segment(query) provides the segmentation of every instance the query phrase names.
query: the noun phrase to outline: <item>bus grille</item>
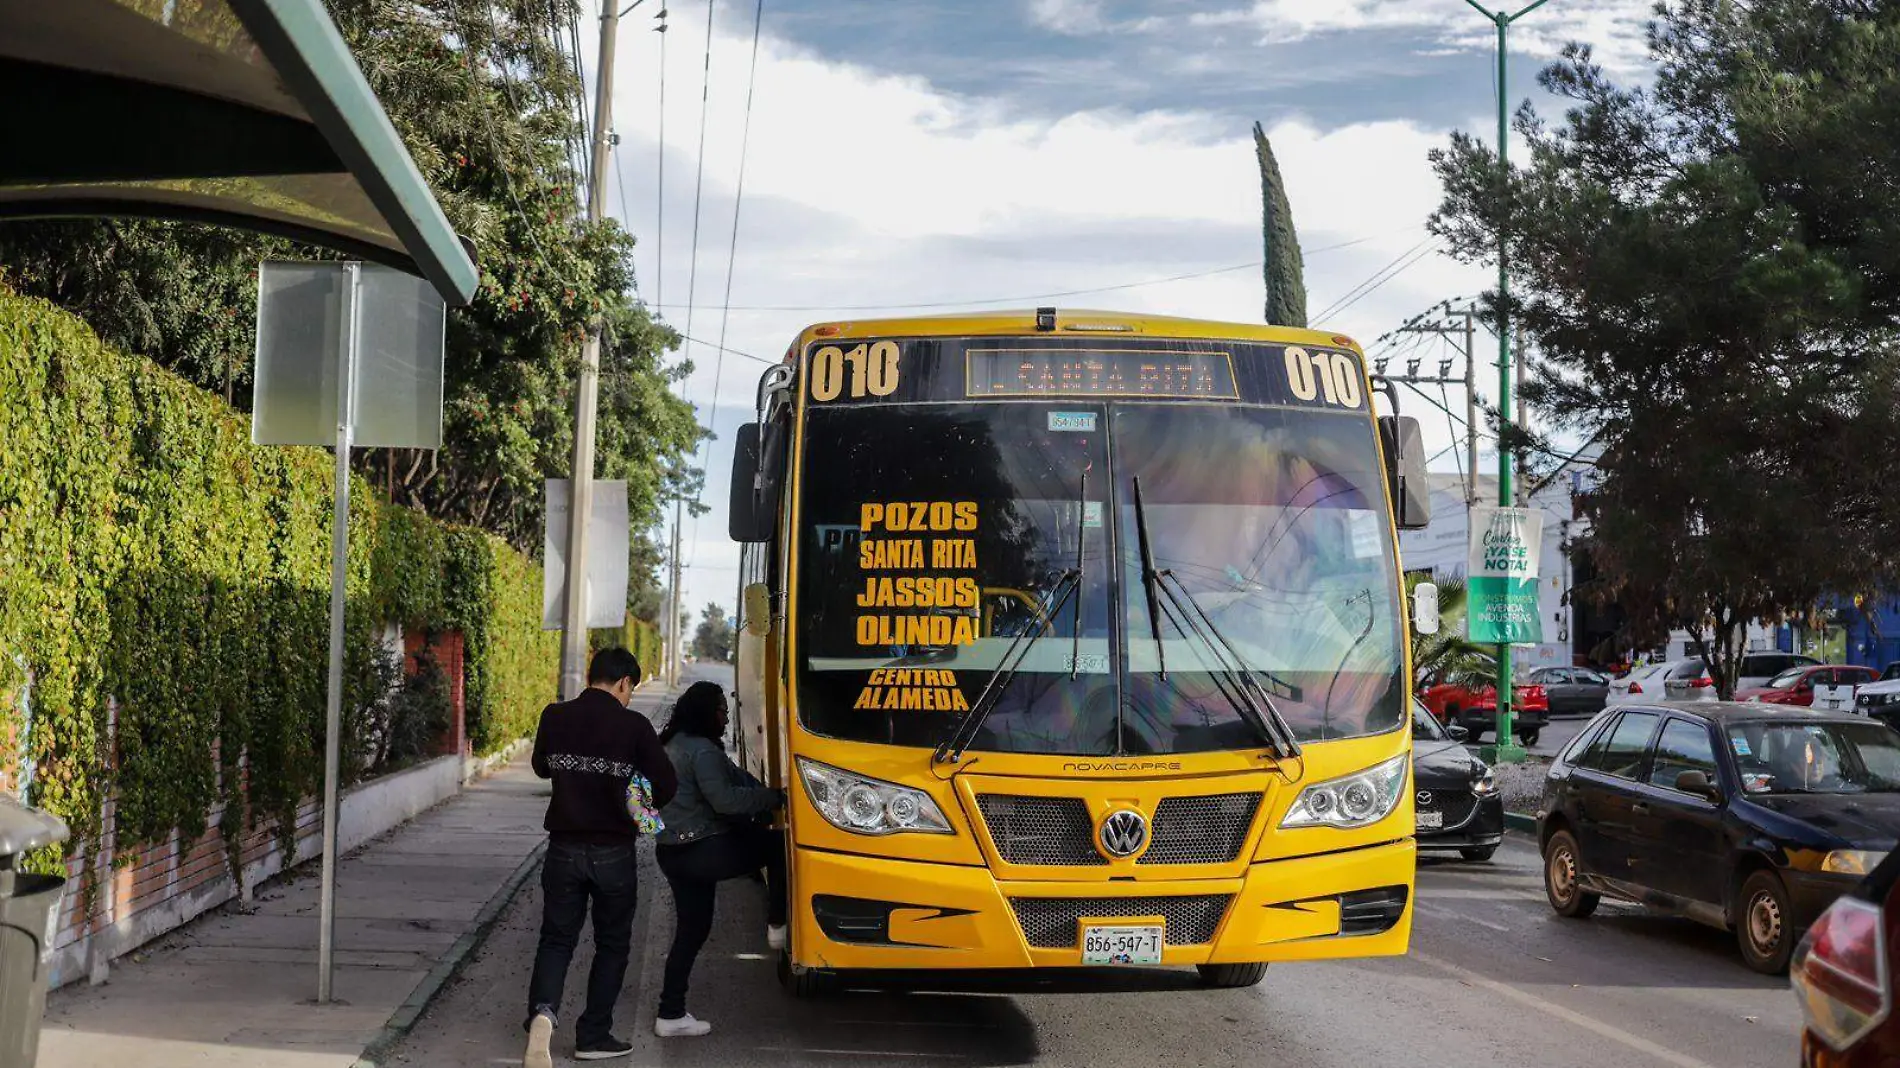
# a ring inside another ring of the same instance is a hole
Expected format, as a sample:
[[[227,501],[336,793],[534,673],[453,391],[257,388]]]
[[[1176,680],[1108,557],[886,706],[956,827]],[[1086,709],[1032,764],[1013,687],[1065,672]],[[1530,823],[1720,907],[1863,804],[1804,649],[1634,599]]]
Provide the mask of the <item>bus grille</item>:
[[[1053,866],[1102,866],[1109,862],[1094,846],[1095,827],[1081,798],[994,794],[979,794],[976,801],[1001,858],[1009,864]],[[1257,792],[1168,797],[1158,804],[1151,824],[1152,843],[1137,863],[1143,865],[1176,865],[1230,863],[1240,855],[1263,795]]]
[[[1157,806],[1153,820],[1152,842],[1137,864],[1154,865],[1225,863],[1235,860],[1244,845],[1263,795],[1257,792],[1164,798]]]
[[[1009,899],[1027,941],[1038,949],[1075,949],[1079,938],[1078,921],[1084,917],[1108,919],[1162,915],[1165,925],[1164,939],[1167,945],[1203,945],[1212,941],[1231,901],[1232,894],[1098,898],[1055,898],[1023,897]]]
[[[1108,861],[1093,846],[1093,829],[1085,804],[1081,798],[983,794],[976,801],[1002,860],[1012,864],[1063,866],[1107,865]]]

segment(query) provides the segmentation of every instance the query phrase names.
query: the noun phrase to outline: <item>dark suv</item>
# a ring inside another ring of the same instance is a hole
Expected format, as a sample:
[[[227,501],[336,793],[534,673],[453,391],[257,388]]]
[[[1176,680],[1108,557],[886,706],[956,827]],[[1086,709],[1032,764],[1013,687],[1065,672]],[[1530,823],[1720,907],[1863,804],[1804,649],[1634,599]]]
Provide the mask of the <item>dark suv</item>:
[[[1900,837],[1900,732],[1860,716],[1757,704],[1699,702],[1681,705],[1615,707],[1598,716],[1561,752],[1548,773],[1538,814],[1547,896],[1553,909],[1565,916],[1586,917],[1606,894],[1733,931],[1748,966],[1769,974],[1784,970],[1797,938],[1822,911],[1883,859]]]

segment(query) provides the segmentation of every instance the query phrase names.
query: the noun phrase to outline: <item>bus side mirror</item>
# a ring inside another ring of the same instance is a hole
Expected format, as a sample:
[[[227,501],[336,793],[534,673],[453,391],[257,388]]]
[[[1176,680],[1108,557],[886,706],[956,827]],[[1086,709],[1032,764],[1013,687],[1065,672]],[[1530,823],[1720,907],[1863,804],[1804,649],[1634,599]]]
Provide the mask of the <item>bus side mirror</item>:
[[[1416,633],[1427,635],[1435,634],[1439,631],[1440,615],[1438,589],[1434,583],[1420,582],[1413,589],[1413,628]]]
[[[783,425],[750,423],[739,428],[736,440],[729,492],[729,537],[736,542],[763,542],[771,540],[777,513],[779,474],[782,464]]]
[[[742,624],[745,631],[754,636],[763,637],[770,633],[771,626],[769,589],[764,583],[751,583],[744,587],[742,593]]]
[[[1380,416],[1379,423],[1393,498],[1392,503],[1396,526],[1403,531],[1425,529],[1430,523],[1430,488],[1425,466],[1426,457],[1419,425],[1415,417],[1395,416]]]

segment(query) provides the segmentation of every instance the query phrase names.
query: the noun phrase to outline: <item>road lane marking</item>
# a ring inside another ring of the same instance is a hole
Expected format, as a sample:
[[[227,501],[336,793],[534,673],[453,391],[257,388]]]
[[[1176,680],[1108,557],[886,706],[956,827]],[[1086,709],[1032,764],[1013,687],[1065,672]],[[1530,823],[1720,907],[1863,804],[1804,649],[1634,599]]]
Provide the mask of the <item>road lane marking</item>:
[[[1483,988],[1541,1012],[1590,1031],[1602,1037],[1680,1068],[1717,1068],[1714,1065],[1668,1048],[1637,1035],[1447,961],[1414,951],[1408,954],[1408,958],[1444,972],[1469,984]]]
[[[1444,917],[1460,923],[1471,923],[1504,933],[1511,933],[1512,929],[1502,924],[1462,913],[1455,910],[1433,905],[1421,900],[1415,905],[1418,911],[1431,915]]]

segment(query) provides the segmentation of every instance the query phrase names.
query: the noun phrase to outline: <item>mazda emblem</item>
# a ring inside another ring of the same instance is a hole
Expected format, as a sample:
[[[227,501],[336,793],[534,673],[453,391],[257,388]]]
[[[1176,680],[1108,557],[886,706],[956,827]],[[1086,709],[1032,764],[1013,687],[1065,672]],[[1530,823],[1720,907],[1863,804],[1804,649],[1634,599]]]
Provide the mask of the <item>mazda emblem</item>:
[[[1115,858],[1126,858],[1140,851],[1147,839],[1148,831],[1146,818],[1140,813],[1132,810],[1124,809],[1110,813],[1102,822],[1099,832],[1099,838],[1105,852]]]
[[[1430,806],[1434,797],[1430,790],[1419,790],[1416,795],[1416,801],[1419,806]]]

